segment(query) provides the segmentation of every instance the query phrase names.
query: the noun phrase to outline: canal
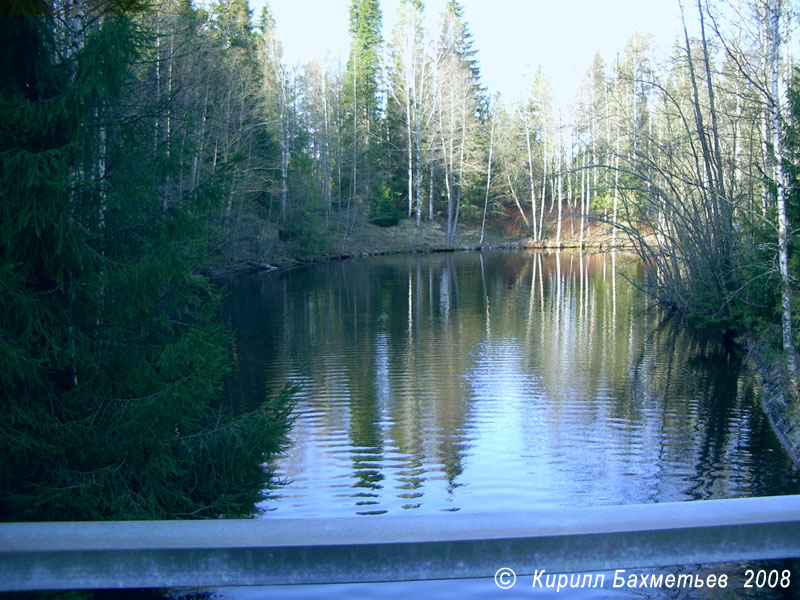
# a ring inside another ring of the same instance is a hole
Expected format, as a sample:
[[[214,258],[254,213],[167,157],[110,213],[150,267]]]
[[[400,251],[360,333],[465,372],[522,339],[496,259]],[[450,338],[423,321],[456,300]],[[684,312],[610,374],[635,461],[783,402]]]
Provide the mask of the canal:
[[[381,515],[462,513],[532,511],[538,508],[635,504],[799,493],[800,475],[781,448],[761,410],[759,385],[744,356],[721,347],[718,335],[700,335],[648,302],[640,265],[629,255],[517,252],[471,252],[365,258],[240,278],[232,284],[224,311],[236,331],[233,372],[227,383],[227,397],[237,410],[246,410],[291,382],[301,386],[290,449],[270,466],[285,485],[274,488],[262,506],[263,518],[362,516],[380,526]],[[490,580],[306,588],[262,589],[219,590],[221,597],[404,597],[418,593],[427,597],[543,597],[530,590],[499,591]],[[607,591],[584,592],[584,597],[606,597]],[[724,567],[744,574],[744,565]]]

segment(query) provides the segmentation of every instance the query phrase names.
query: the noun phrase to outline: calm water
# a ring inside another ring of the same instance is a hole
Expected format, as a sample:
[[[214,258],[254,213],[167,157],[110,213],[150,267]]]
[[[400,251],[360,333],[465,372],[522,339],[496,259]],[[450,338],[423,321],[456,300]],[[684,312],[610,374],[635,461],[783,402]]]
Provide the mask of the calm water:
[[[265,518],[356,516],[378,520],[382,514],[446,514],[450,511],[474,512],[534,510],[539,507],[642,503],[798,493],[800,477],[781,449],[761,411],[758,382],[742,363],[742,358],[666,319],[634,284],[641,280],[638,266],[619,256],[490,252],[371,258],[243,278],[234,283],[226,311],[237,333],[234,372],[227,389],[232,403],[243,409],[280,390],[287,381],[302,385],[291,449],[274,463],[277,475],[289,482],[264,503]],[[491,581],[318,587],[314,588],[229,590],[219,592],[225,597],[404,597],[414,593],[439,598],[504,594]],[[514,589],[527,598],[534,591]]]

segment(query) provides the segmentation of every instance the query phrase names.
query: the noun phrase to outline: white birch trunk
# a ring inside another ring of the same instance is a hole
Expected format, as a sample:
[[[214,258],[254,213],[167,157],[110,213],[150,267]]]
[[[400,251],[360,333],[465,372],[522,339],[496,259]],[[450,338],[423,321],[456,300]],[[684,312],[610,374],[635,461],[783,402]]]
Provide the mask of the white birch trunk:
[[[780,51],[780,0],[770,0],[770,20],[772,39],[771,106],[773,145],[777,194],[778,224],[778,243],[779,265],[781,280],[781,299],[782,335],[787,369],[793,385],[797,386],[796,366],[792,322],[790,276],[788,262],[788,221],[786,213],[786,189],[787,179],[783,168],[782,145],[780,134],[780,103],[783,91],[779,85]]]
[[[530,127],[527,115],[523,115],[523,121],[525,129],[528,161],[530,196],[532,215],[532,235],[534,240],[538,239],[537,232],[538,234],[536,217],[537,213],[536,206],[536,198],[534,180],[533,161],[530,134]],[[523,214],[522,212],[524,221],[527,227],[528,223],[524,216],[524,211]]]
[[[408,203],[408,217],[412,217],[413,207],[413,151],[412,147],[413,143],[412,124],[411,95],[410,86],[407,85],[405,92],[405,110],[407,137],[407,181]],[[410,74],[407,73],[404,75],[408,78]]]
[[[487,181],[485,193],[485,198],[480,238],[478,246],[482,246],[485,232],[485,225],[488,203],[491,180],[491,172],[493,148],[494,122],[494,113],[491,117],[490,134],[490,140],[489,155],[487,169]]]
[[[585,218],[586,212],[585,207],[587,194],[586,181],[586,165],[587,157],[584,151],[583,162],[583,169],[581,169],[581,189],[580,187],[581,195],[580,220],[579,243],[581,249],[583,249],[584,241],[584,234]]]
[[[557,222],[556,243],[559,247],[561,243],[562,223],[562,204],[563,200],[562,195],[562,183],[563,177],[562,172],[562,168],[559,168],[557,179]]]
[[[330,130],[329,105],[327,96],[328,90],[327,73],[323,71],[322,92],[324,134],[323,147],[323,195],[326,208],[325,223],[327,228],[329,224],[329,216],[332,206],[332,202],[330,184]]]
[[[538,231],[539,235],[539,241],[541,241],[543,237],[543,217],[546,194],[547,180],[548,169],[547,168],[548,159],[547,148],[547,131],[544,129],[543,136],[543,179],[542,184],[540,208],[539,223],[539,227]]]

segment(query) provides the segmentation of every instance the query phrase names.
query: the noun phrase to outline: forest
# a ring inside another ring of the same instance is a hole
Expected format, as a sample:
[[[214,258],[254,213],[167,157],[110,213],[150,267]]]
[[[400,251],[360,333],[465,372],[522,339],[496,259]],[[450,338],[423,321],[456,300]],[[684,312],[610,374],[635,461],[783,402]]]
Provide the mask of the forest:
[[[3,520],[214,517],[250,515],[268,477],[261,463],[285,444],[292,401],[291,388],[248,415],[229,416],[215,405],[230,359],[230,337],[218,315],[220,290],[208,279],[209,267],[263,261],[264,248],[278,239],[292,252],[324,256],[359,228],[435,222],[453,247],[464,223],[492,228],[542,246],[589,245],[601,235],[607,246],[634,248],[648,269],[648,294],[698,324],[769,340],[782,355],[787,372],[794,378],[797,319],[797,252],[800,89],[792,51],[797,8],[782,0],[683,3],[684,29],[667,61],[654,60],[647,37],[634,33],[611,65],[598,54],[586,71],[579,100],[569,112],[557,110],[545,71],[540,69],[524,102],[507,103],[482,84],[478,52],[459,0],[449,0],[434,34],[425,30],[423,0],[403,0],[394,30],[383,31],[379,0],[351,0],[349,18],[350,50],[345,62],[287,66],[269,5],[254,16],[246,0],[91,0],[13,0],[0,22],[0,249],[0,439],[0,516]]]

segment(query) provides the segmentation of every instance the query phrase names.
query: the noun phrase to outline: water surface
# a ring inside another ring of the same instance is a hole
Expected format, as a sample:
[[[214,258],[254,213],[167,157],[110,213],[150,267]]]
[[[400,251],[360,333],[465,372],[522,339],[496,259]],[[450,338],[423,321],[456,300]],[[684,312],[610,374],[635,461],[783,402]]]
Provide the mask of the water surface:
[[[381,515],[533,510],[537,508],[661,502],[797,493],[800,488],[798,473],[781,449],[760,408],[760,390],[742,355],[724,350],[716,337],[694,334],[646,302],[639,265],[629,257],[559,253],[493,252],[377,257],[242,278],[234,283],[226,312],[237,331],[234,373],[228,385],[229,400],[243,409],[280,390],[287,381],[301,385],[291,448],[274,462],[275,473],[286,482],[262,506],[265,518],[356,516],[378,520]],[[328,585],[322,596],[343,589]]]

